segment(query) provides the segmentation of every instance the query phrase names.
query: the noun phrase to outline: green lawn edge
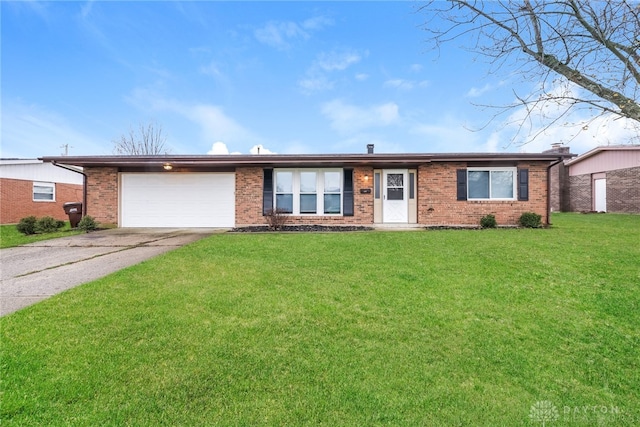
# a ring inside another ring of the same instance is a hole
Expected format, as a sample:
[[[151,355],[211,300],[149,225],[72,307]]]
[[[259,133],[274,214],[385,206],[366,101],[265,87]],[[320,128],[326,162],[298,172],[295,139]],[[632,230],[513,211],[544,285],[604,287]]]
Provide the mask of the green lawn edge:
[[[71,229],[69,222],[67,221],[64,227],[57,232],[36,234],[30,235],[25,235],[19,232],[16,228],[16,224],[10,224],[0,225],[0,249],[14,247],[36,242],[59,238],[83,233],[83,231],[75,229]]]
[[[452,230],[399,232],[218,234],[80,287],[0,319],[2,392],[1,419],[3,425],[473,425],[485,426],[636,425],[640,422],[640,295],[640,216],[554,214],[551,229]]]

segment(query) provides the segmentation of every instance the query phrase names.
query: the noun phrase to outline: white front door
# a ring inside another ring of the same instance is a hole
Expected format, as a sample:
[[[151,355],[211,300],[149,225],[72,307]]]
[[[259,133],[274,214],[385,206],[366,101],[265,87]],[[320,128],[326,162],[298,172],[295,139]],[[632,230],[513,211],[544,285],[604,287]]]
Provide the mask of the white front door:
[[[598,212],[607,212],[606,189],[606,178],[604,179],[594,179],[594,210]]]
[[[383,170],[383,222],[388,223],[408,223],[408,170]]]

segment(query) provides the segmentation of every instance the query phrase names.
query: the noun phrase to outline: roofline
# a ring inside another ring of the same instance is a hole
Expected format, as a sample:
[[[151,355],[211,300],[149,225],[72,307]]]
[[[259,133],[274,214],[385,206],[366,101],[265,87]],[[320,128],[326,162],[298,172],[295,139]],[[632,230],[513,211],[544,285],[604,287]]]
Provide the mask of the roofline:
[[[41,164],[44,162],[40,159],[34,158],[24,159],[26,158],[0,158],[0,165],[13,165],[36,164]]]
[[[309,154],[301,155],[279,154],[245,155],[172,155],[138,156],[66,156],[44,157],[39,159],[45,162],[56,163],[86,167],[128,167],[161,166],[167,163],[178,166],[189,167],[205,166],[212,167],[257,166],[295,166],[339,165],[350,166],[400,165],[420,164],[432,162],[501,161],[550,161],[567,158],[574,155],[558,153],[408,153],[404,154]]]
[[[600,146],[593,149],[583,154],[571,159],[565,161],[565,165],[571,165],[579,162],[595,155],[600,152],[607,151],[631,151],[640,150],[640,145],[612,145],[610,146]]]

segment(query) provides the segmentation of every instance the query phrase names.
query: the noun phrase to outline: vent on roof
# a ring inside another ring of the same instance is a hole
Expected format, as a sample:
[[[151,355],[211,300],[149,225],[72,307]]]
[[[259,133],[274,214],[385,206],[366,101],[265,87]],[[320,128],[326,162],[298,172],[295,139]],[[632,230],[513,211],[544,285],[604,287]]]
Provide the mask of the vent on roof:
[[[367,144],[367,153],[369,154],[373,154],[374,152],[374,144]]]

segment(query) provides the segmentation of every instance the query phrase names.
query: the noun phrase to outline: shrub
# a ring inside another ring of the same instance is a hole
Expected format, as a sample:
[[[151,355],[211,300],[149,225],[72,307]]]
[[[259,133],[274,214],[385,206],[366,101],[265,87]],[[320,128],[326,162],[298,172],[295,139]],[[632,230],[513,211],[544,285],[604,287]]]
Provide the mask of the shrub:
[[[522,227],[529,228],[539,228],[542,226],[541,219],[541,215],[531,212],[526,212],[521,215],[519,219],[519,223]]]
[[[288,220],[289,218],[286,211],[280,207],[275,209],[270,209],[266,214],[267,222],[270,229],[274,231],[280,230]]]
[[[92,216],[87,215],[83,217],[82,217],[77,226],[77,228],[86,232],[93,231],[91,230],[96,230],[98,226],[98,224]]]
[[[59,221],[50,216],[46,216],[37,220],[35,226],[36,232],[41,233],[51,233],[56,231],[64,226],[64,221]]]
[[[26,235],[31,235],[36,233],[36,224],[37,220],[35,216],[30,216],[28,217],[22,218],[16,226],[17,230],[22,233]]]
[[[495,228],[497,227],[497,223],[494,215],[492,214],[488,214],[481,218],[480,223],[480,224],[482,228]]]

